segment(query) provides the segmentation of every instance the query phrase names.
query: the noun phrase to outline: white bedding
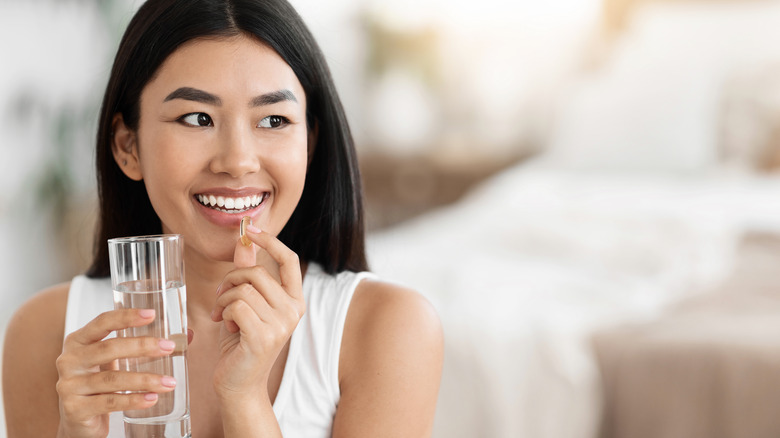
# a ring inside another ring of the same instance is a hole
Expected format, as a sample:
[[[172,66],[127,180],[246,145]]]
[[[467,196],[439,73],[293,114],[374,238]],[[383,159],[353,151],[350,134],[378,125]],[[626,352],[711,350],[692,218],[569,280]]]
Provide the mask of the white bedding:
[[[415,221],[369,236],[369,260],[376,273],[419,290],[435,304],[443,323],[446,337],[445,365],[434,437],[489,437],[582,438],[595,436],[600,414],[599,378],[588,340],[594,330],[623,321],[654,317],[668,305],[717,284],[729,274],[738,237],[746,229],[780,230],[780,179],[711,175],[681,178],[611,174],[565,173],[532,164],[515,167],[492,179],[455,206],[440,210]]]

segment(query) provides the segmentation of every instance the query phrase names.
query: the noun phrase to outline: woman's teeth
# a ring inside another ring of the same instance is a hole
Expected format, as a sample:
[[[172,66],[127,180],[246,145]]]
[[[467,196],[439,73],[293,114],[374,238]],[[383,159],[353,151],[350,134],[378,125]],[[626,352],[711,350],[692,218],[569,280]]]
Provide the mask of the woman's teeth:
[[[198,194],[196,197],[199,202],[203,205],[221,211],[231,213],[238,213],[257,207],[264,201],[268,194],[266,194],[235,198],[211,195]]]

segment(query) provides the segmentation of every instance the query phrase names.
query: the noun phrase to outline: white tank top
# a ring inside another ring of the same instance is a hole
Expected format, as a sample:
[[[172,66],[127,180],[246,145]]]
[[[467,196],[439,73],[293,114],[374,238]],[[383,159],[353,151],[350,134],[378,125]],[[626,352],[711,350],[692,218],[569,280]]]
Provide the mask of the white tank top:
[[[332,425],[340,394],[338,379],[339,354],[347,311],[356,287],[361,280],[374,275],[366,272],[357,273],[345,271],[335,275],[326,274],[319,265],[310,263],[303,281],[303,291],[307,309],[292,335],[284,372],[273,408],[284,437],[322,438],[331,436]],[[68,298],[65,328],[65,336],[82,327],[102,312],[114,309],[110,278],[93,279],[83,276],[76,276],[72,281]],[[125,438],[121,412],[111,413],[108,438]]]

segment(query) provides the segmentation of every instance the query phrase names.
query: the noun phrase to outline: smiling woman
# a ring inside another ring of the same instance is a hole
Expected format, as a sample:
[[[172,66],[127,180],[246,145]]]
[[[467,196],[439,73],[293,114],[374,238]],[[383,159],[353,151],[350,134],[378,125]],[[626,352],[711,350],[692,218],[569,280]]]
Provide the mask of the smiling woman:
[[[2,385],[10,436],[124,437],[121,410],[150,408],[177,384],[169,376],[115,371],[117,358],[171,355],[162,340],[147,338],[106,338],[111,332],[150,323],[146,312],[112,310],[106,239],[168,232],[184,236],[188,319],[194,336],[188,349],[192,429],[196,436],[399,436],[428,436],[431,432],[442,363],[442,332],[431,305],[416,292],[385,283],[369,272],[365,258],[361,186],[350,131],[323,57],[301,19],[285,0],[148,0],[139,10],[123,36],[105,94],[98,127],[97,162],[100,214],[94,260],[86,274],[37,294],[17,311],[6,332]],[[239,225],[247,216],[253,224],[245,227],[240,241]]]
[[[137,130],[128,127],[120,114],[115,115],[113,129],[115,136],[114,155],[123,172],[133,180],[144,181],[150,201],[160,219],[163,233],[178,232],[188,237],[187,244],[194,254],[216,260],[231,261],[233,257],[233,238],[242,216],[250,216],[254,224],[267,232],[278,235],[294,211],[302,194],[306,173],[310,144],[306,118],[306,95],[294,72],[279,55],[265,44],[243,35],[218,39],[195,40],[184,45],[171,55],[141,93],[140,117]],[[224,199],[223,208],[217,209],[198,201],[198,197]],[[250,209],[252,198],[263,201]]]

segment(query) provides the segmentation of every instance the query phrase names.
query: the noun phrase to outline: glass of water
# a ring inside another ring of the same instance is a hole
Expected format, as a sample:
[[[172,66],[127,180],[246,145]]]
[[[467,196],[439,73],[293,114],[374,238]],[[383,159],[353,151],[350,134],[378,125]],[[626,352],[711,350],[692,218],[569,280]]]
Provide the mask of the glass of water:
[[[187,372],[187,315],[183,252],[183,238],[179,235],[155,235],[108,239],[110,267],[115,309],[134,308],[156,310],[155,319],[148,325],[117,331],[117,337],[153,337],[170,339],[176,343],[175,351],[169,356],[157,358],[129,358],[119,359],[120,370],[173,376],[177,382],[174,392],[160,393],[156,405],[146,409],[124,411],[125,437],[148,437],[181,438],[190,437],[190,409]]]

